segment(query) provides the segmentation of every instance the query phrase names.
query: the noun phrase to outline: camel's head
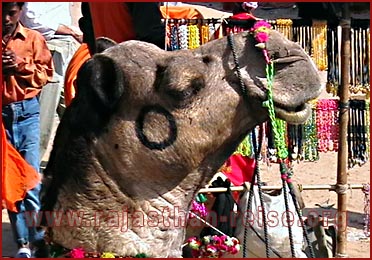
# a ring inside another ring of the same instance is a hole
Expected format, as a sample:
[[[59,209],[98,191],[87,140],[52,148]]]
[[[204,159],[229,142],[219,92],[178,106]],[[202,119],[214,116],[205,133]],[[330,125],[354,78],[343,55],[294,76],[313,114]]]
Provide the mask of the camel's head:
[[[112,146],[106,148],[116,151],[128,160],[130,154],[131,162],[148,162],[148,170],[153,169],[174,174],[187,173],[201,167],[219,166],[227,157],[246,134],[256,125],[268,119],[267,109],[261,105],[267,98],[266,65],[262,49],[256,47],[255,39],[248,32],[234,36],[233,48],[229,45],[226,38],[208,43],[193,51],[165,52],[148,43],[129,41],[113,47],[93,57],[80,71],[78,82],[78,95],[72,107],[74,123],[79,130],[85,128],[88,132],[96,129],[102,133],[106,144],[110,142]],[[303,123],[310,114],[310,106],[306,103],[320,95],[320,80],[316,69],[310,58],[299,45],[286,39],[282,34],[272,30],[266,45],[269,57],[274,61],[273,97],[277,116],[293,124]],[[242,93],[239,79],[235,70],[232,51],[236,52],[243,84],[247,93]]]
[[[162,206],[178,206],[186,210],[199,187],[207,182],[234,150],[251,129],[268,119],[267,109],[261,105],[266,98],[265,60],[261,49],[255,47],[256,42],[249,33],[241,33],[234,36],[233,48],[225,38],[210,42],[197,49],[167,52],[147,43],[136,41],[129,41],[116,45],[95,56],[80,69],[77,80],[77,96],[67,109],[57,132],[50,160],[45,171],[46,194],[43,198],[44,209],[83,209],[88,211],[120,208],[124,205],[130,208],[138,208],[145,212],[152,207],[158,209]],[[292,123],[302,123],[309,113],[306,103],[320,94],[320,83],[316,69],[310,59],[300,47],[275,31],[271,31],[266,44],[269,56],[273,59],[275,70],[273,93],[276,110],[279,117]],[[167,256],[165,247],[180,247],[182,239],[167,243],[169,239],[157,240],[170,227],[151,228],[139,231],[132,227],[133,233],[117,233],[124,239],[111,242],[110,237],[100,238],[109,231],[105,230],[95,237],[86,235],[99,231],[76,231],[70,236],[71,227],[59,228],[54,231],[55,239],[68,246],[79,244],[87,245],[91,248],[118,248],[125,253],[129,250],[123,241],[136,238],[155,250],[153,256]],[[236,72],[232,51],[236,52],[242,78],[241,84]],[[241,85],[247,89],[246,93],[241,93]]]

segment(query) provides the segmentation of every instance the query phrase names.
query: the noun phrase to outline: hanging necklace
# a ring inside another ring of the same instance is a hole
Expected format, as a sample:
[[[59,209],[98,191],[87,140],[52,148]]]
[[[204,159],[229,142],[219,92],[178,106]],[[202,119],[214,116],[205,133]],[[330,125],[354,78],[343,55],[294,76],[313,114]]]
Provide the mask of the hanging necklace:
[[[209,42],[210,34],[210,28],[208,24],[203,23],[203,25],[201,27],[201,44],[205,44],[205,43]]]
[[[186,24],[182,24],[178,26],[178,33],[179,45],[180,49],[188,49],[188,31],[187,26]]]
[[[318,145],[317,131],[316,124],[317,118],[316,107],[316,103],[315,101],[312,105],[312,113],[310,118],[304,123],[303,128],[303,138],[304,140],[302,154],[304,160],[309,161],[314,161],[319,160]]]
[[[178,34],[178,29],[176,24],[171,24],[170,37],[170,50],[172,51],[177,50],[179,49]]]
[[[194,49],[199,47],[200,45],[200,36],[199,29],[197,25],[189,25],[187,26],[188,32],[188,40],[189,44],[188,48],[190,49]]]
[[[312,52],[312,56],[314,61],[317,66],[318,70],[323,71],[327,69],[327,22],[325,21],[313,21],[313,24],[311,28],[311,36]]]

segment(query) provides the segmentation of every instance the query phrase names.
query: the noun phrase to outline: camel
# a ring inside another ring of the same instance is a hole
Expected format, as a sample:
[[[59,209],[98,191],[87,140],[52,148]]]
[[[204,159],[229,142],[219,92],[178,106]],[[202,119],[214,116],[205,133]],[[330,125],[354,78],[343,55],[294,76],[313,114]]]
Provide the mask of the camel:
[[[226,37],[205,44],[196,49],[167,52],[151,44],[134,40],[118,44],[93,57],[80,69],[77,79],[77,95],[65,112],[57,131],[49,161],[44,172],[42,199],[43,224],[51,241],[68,249],[81,247],[88,252],[109,252],[122,257],[144,254],[150,257],[181,257],[188,212],[192,201],[199,189],[205,185],[235,150],[244,137],[257,125],[268,120],[268,111],[261,103],[266,99],[265,60],[261,50],[255,46],[257,42],[249,32],[242,32],[233,36],[234,46],[229,45]],[[275,110],[278,117],[293,124],[305,122],[310,113],[311,106],[307,103],[317,97],[322,89],[317,71],[310,58],[299,45],[288,40],[277,31],[271,29],[266,46],[267,51],[275,66],[275,75],[273,89]],[[247,92],[242,95],[231,49],[236,53],[243,85]]]

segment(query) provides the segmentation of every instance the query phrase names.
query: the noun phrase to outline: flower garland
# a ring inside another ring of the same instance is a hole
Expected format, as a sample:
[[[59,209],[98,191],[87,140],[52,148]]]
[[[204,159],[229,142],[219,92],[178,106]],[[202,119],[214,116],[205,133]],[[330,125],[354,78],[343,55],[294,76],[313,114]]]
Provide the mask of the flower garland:
[[[51,244],[51,249],[50,254],[52,258],[147,258],[149,257],[145,254],[138,254],[134,256],[120,256],[110,252],[105,252],[101,253],[95,252],[87,252],[81,247],[77,247],[71,250],[65,248],[59,245],[53,244]]]
[[[192,254],[194,258],[220,258],[224,253],[237,254],[240,250],[240,243],[238,239],[234,237],[230,237],[226,235],[219,236],[214,234],[213,236],[209,235],[204,237],[200,239],[196,237],[192,237],[187,240],[187,244],[192,250]]]
[[[207,209],[204,203],[208,200],[207,199],[204,194],[199,193],[196,197],[192,202],[191,208],[191,212],[196,213],[197,216],[201,217],[205,217],[209,214],[208,213]],[[194,218],[195,215],[193,214],[189,214],[189,219]]]
[[[251,31],[254,35],[255,38],[258,43],[256,46],[263,49],[263,53],[267,64],[270,65],[271,63],[269,56],[268,58],[268,53],[266,47],[265,49],[265,44],[268,40],[268,35],[270,28],[271,30],[271,25],[267,22],[263,20],[256,22]]]

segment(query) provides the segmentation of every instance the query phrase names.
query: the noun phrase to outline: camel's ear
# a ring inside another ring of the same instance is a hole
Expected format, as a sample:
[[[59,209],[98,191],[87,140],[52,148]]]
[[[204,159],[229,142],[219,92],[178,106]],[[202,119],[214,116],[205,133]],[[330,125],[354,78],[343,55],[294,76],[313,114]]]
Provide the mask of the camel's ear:
[[[78,73],[77,80],[77,98],[85,101],[96,107],[100,112],[112,112],[123,93],[124,89],[124,78],[123,73],[115,62],[111,58],[98,54],[84,64]]]

